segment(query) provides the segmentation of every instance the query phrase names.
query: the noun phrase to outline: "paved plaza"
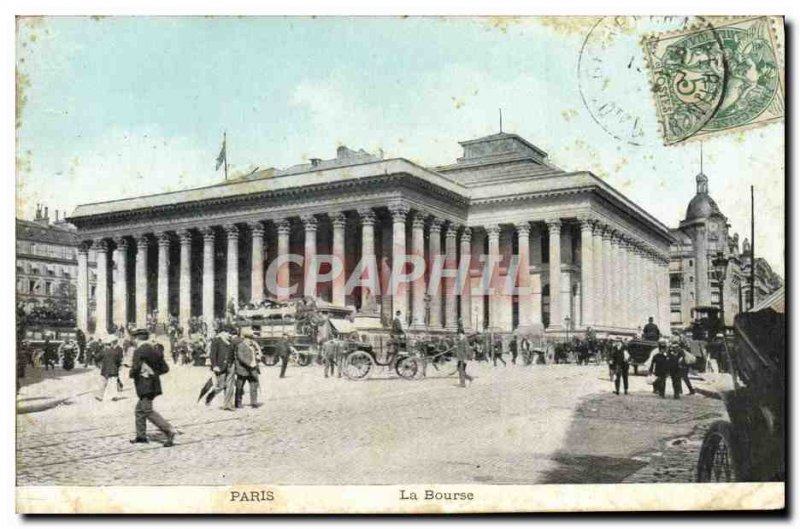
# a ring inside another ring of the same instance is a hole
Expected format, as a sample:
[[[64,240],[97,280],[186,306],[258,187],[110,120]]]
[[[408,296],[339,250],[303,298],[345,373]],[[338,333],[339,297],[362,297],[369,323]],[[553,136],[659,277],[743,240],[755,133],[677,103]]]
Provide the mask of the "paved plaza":
[[[700,440],[707,425],[726,415],[721,401],[701,395],[662,399],[652,394],[644,376],[631,376],[631,395],[614,396],[606,367],[565,365],[492,367],[489,363],[472,363],[469,368],[476,381],[466,389],[458,388],[456,378],[430,376],[423,380],[403,381],[390,372],[378,370],[367,380],[356,382],[336,378],[324,379],[322,366],[290,367],[286,379],[278,379],[278,368],[262,368],[262,408],[230,412],[219,409],[219,399],[209,407],[195,402],[200,388],[210,374],[205,368],[176,366],[162,380],[165,395],[155,400],[155,409],[182,431],[172,448],[161,447],[159,434],[150,426],[151,443],[133,446],[133,409],[136,402],[132,381],[126,379],[122,401],[97,403],[92,392],[101,383],[98,369],[59,371],[44,378],[33,369],[32,382],[21,389],[18,406],[30,411],[17,417],[17,475],[18,485],[219,485],[239,483],[316,484],[476,483],[495,484],[652,482],[693,482]]]

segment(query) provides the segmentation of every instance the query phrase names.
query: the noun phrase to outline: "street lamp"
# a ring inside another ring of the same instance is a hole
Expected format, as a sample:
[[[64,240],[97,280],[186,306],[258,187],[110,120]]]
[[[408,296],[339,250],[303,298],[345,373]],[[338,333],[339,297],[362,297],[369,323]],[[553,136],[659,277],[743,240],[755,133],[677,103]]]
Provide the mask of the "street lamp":
[[[722,252],[718,252],[712,262],[715,273],[715,277],[719,283],[720,305],[720,319],[723,327],[725,326],[724,291],[724,285],[729,259],[724,256]]]

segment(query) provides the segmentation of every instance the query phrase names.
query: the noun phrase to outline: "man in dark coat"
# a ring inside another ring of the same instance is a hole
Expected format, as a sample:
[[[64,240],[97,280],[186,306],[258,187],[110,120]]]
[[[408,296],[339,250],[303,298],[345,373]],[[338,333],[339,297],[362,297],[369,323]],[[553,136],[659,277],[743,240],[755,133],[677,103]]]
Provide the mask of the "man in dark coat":
[[[624,394],[628,395],[628,390],[629,356],[626,345],[620,341],[616,341],[613,346],[611,356],[611,364],[614,374],[614,378],[615,394],[619,395],[620,385],[620,381],[621,379],[624,390]]]
[[[236,385],[235,406],[240,409],[242,405],[245,381],[249,386],[250,401],[251,407],[256,408],[260,406],[258,402],[259,376],[259,369],[258,365],[261,354],[260,348],[253,338],[252,331],[242,338],[236,346],[235,355],[236,361],[235,365]]]
[[[43,357],[44,364],[46,369],[44,370],[55,369],[55,365],[57,358],[57,352],[55,346],[50,342],[49,335],[45,340],[43,347],[44,352]]]
[[[659,347],[657,353],[653,356],[648,374],[656,376],[653,384],[654,392],[659,394],[662,398],[665,397],[665,388],[666,378],[669,374],[669,363],[666,352],[667,347],[666,340],[662,339],[659,343]]]
[[[492,358],[494,367],[496,367],[498,359],[504,366],[508,366],[506,362],[503,358],[504,351],[503,346],[503,341],[500,335],[495,335],[492,350]]]
[[[472,350],[469,341],[462,330],[457,333],[455,346],[455,350],[457,361],[457,365],[459,376],[460,387],[466,387],[466,381],[472,382],[474,378],[466,373],[467,362],[472,358]]]
[[[644,326],[643,331],[643,339],[649,341],[659,341],[661,335],[660,331],[658,327],[654,322],[652,316],[648,318],[648,323]]]
[[[76,340],[79,351],[78,358],[78,363],[83,363],[84,367],[88,367],[88,357],[86,353],[86,344],[87,342],[85,333],[81,329],[77,329],[76,334]]]
[[[224,392],[223,410],[234,411],[235,377],[234,367],[235,355],[235,345],[231,339],[231,329],[227,327],[222,327],[215,337],[211,341],[209,354],[212,372],[216,378],[216,387],[209,394],[206,399],[207,406],[217,393]]]
[[[284,331],[281,338],[276,345],[275,352],[281,363],[280,378],[284,378],[292,348],[289,335]]]
[[[679,399],[682,392],[682,356],[678,350],[674,347],[669,349],[667,357],[667,363],[673,390],[673,399]]]
[[[103,348],[100,368],[103,381],[99,393],[94,397],[99,401],[104,401],[109,382],[113,384],[112,386],[116,391],[111,401],[117,401],[119,390],[119,370],[123,359],[122,348],[110,343]]]
[[[136,436],[130,443],[147,443],[146,424],[148,420],[163,432],[166,436],[165,447],[174,446],[174,438],[177,432],[164,418],[153,409],[153,400],[162,393],[160,381],[160,375],[167,373],[169,368],[163,356],[163,350],[161,354],[149,341],[149,332],[145,329],[135,329],[131,334],[135,341],[135,345],[130,372],[130,378],[134,380],[137,395],[139,399],[135,409]]]

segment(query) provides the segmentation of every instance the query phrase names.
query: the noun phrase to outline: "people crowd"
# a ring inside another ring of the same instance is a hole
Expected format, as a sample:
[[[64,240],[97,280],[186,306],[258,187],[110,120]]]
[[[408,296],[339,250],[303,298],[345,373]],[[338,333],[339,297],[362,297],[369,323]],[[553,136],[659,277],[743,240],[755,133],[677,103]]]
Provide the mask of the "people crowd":
[[[158,313],[148,315],[146,327],[136,328],[132,325],[113,327],[107,337],[89,336],[78,330],[74,337],[57,342],[47,335],[39,348],[25,340],[20,340],[17,361],[17,379],[24,378],[27,366],[42,367],[47,371],[60,367],[68,371],[76,365],[100,370],[95,399],[100,402],[120,400],[125,387],[123,368],[130,368],[129,376],[139,399],[135,411],[136,433],[133,443],[147,442],[146,425],[148,421],[163,432],[166,446],[172,446],[177,431],[153,409],[153,400],[163,392],[158,378],[170,370],[169,357],[173,367],[202,367],[209,370],[209,376],[198,399],[210,406],[217,396],[222,410],[233,411],[243,407],[246,388],[251,408],[261,407],[261,364],[268,354],[280,366],[277,377],[285,379],[290,359],[300,357],[292,335],[284,331],[265,351],[251,327],[234,325],[230,314],[213,322],[212,333],[203,318],[191,317],[184,330],[173,315],[162,325],[157,325]],[[459,387],[465,387],[475,379],[468,371],[470,362],[491,362],[492,367],[501,369],[540,364],[607,364],[614,395],[629,395],[629,369],[636,366],[631,356],[632,338],[600,337],[590,326],[582,335],[560,340],[550,340],[518,332],[507,334],[491,332],[466,333],[460,320],[455,333],[435,340],[429,336],[413,339],[416,348],[421,343],[429,348],[419,348],[423,378],[430,359],[445,352],[455,361]],[[671,382],[673,398],[680,398],[685,384],[690,395],[696,393],[688,374],[698,359],[690,352],[684,337],[664,337],[650,318],[641,337],[631,337],[647,344],[658,343],[648,362],[648,379],[652,384],[652,392],[664,399],[668,378]],[[313,329],[315,340],[312,353],[324,369],[324,378],[340,377],[348,354],[354,350],[352,340],[332,332],[326,318],[317,316],[313,306],[304,303],[295,307],[294,318],[297,324],[305,322],[305,330]],[[401,315],[398,311],[390,325],[389,355],[413,349]],[[273,301],[265,301],[259,305],[243,304],[241,308],[275,307]],[[164,346],[168,337],[168,352]]]

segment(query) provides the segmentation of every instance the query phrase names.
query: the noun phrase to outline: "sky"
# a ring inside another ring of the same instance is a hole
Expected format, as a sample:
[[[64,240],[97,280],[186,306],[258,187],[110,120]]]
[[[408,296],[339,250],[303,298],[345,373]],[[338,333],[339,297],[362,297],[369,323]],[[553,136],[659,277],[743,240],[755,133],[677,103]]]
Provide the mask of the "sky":
[[[676,21],[632,21],[616,34],[607,19],[419,18],[152,17],[68,18],[21,18],[17,33],[17,216],[32,219],[37,202],[69,213],[79,204],[189,188],[221,182],[224,174],[214,168],[223,133],[227,132],[230,175],[268,167],[286,167],[315,158],[333,158],[339,145],[411,160],[426,166],[450,164],[463,153],[457,142],[499,132],[498,109],[503,108],[503,130],[519,134],[548,153],[551,162],[567,171],[591,170],[670,227],[678,226],[695,191],[695,175],[699,172],[700,148],[696,141],[668,147],[661,145],[639,39],[645,31],[675,29]],[[749,235],[749,185],[756,185],[756,254],[767,258],[775,271],[784,275],[784,125],[777,123],[755,129],[709,137],[702,143],[710,193],[742,240]],[[624,106],[626,115],[635,116],[642,132],[635,145],[608,133],[622,130],[585,102],[600,98]],[[599,77],[587,68],[601,62]]]

